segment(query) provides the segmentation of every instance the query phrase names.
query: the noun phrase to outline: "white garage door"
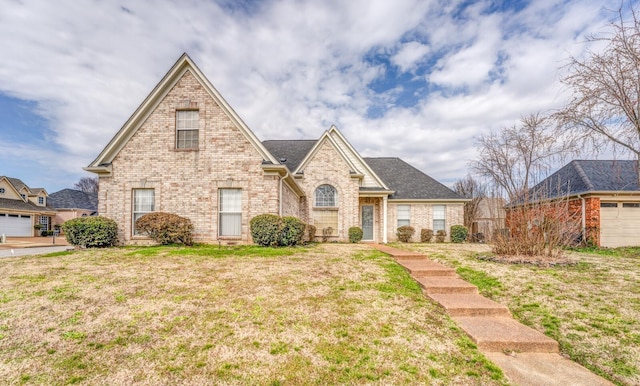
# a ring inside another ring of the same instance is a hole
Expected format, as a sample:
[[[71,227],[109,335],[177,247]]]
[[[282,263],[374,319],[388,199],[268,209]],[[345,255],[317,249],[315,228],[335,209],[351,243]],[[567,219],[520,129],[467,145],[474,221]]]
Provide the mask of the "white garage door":
[[[640,203],[629,203],[619,202],[615,203],[601,202],[601,216],[600,223],[601,231],[600,235],[601,239],[601,246],[607,247],[636,246],[640,245]]]
[[[4,234],[9,237],[10,236],[23,236],[28,237],[33,236],[33,229],[31,216],[23,215],[18,215],[6,214],[0,213],[0,235]]]

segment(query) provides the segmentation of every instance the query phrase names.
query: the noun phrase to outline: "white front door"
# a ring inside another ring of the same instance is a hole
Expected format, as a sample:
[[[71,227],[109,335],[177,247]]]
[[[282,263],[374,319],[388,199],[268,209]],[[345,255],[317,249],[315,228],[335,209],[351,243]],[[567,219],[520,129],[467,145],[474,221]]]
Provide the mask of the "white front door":
[[[363,205],[361,208],[361,221],[363,233],[363,241],[374,241],[374,205]]]

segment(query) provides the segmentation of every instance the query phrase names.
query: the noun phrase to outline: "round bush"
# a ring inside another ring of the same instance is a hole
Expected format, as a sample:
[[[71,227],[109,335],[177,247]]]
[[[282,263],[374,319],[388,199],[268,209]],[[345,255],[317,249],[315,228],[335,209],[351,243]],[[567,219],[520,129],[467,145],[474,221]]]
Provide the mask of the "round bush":
[[[301,244],[305,233],[305,224],[299,219],[295,217],[291,216],[286,216],[282,218],[279,245],[284,246],[293,246]]]
[[[282,220],[279,216],[272,214],[262,214],[251,219],[250,224],[250,230],[253,242],[261,246],[278,246],[280,242],[281,235],[280,235]]]
[[[359,227],[350,227],[348,230],[349,241],[352,243],[357,243],[361,241],[363,237],[363,230]]]
[[[190,220],[175,214],[162,212],[155,212],[146,214],[137,219],[135,224],[136,230],[147,235],[156,242],[163,245],[170,244],[176,244],[193,245],[193,226]]]
[[[62,226],[64,232],[67,240],[72,245],[85,248],[98,247],[109,247],[117,244],[117,224],[114,220],[100,216],[93,216],[89,217],[82,217],[66,221]]]
[[[434,233],[433,230],[429,229],[423,229],[422,228],[420,238],[421,236],[421,242],[428,243],[432,241]]]
[[[317,229],[314,225],[308,224],[306,226],[306,241],[308,242],[312,242],[315,240],[315,236],[317,231]]]
[[[415,229],[409,225],[405,225],[398,228],[396,234],[400,242],[410,242],[412,237],[415,233]]]
[[[451,225],[450,233],[451,241],[455,243],[460,243],[464,242],[467,238],[468,234],[468,232],[467,228],[461,225],[453,225],[452,227]]]
[[[445,241],[446,235],[446,231],[442,230],[438,230],[436,233],[436,236],[435,241],[438,243],[442,243]]]

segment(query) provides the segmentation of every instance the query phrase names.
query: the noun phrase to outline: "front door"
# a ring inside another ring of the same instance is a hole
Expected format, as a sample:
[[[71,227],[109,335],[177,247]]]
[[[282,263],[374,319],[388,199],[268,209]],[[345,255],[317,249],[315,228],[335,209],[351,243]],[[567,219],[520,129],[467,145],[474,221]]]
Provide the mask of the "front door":
[[[374,205],[363,205],[361,208],[361,221],[363,233],[363,241],[374,241]]]

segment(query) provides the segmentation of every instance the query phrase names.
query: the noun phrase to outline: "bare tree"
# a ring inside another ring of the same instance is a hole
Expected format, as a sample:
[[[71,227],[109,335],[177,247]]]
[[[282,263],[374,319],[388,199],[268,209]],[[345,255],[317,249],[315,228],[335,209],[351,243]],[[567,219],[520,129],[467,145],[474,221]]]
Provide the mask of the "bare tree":
[[[466,177],[455,182],[452,189],[461,196],[472,200],[464,204],[464,225],[471,230],[474,222],[478,216],[479,205],[482,199],[486,197],[486,191],[485,186],[470,175],[467,175]]]
[[[596,150],[612,145],[634,154],[640,161],[640,22],[637,11],[629,5],[629,20],[625,20],[624,2],[617,12],[617,20],[610,23],[609,33],[589,37],[587,41],[604,44],[604,49],[599,52],[589,51],[585,59],[570,57],[567,65],[568,73],[561,81],[572,91],[572,97],[566,106],[555,115],[564,129],[594,146]]]
[[[520,197],[545,174],[549,171],[554,161],[563,158],[571,148],[571,143],[563,140],[550,128],[549,118],[536,113],[522,118],[520,125],[514,125],[486,135],[482,135],[476,140],[476,144],[479,148],[479,157],[470,163],[471,169],[481,176],[488,179],[495,187],[505,192],[509,200],[514,200]]]
[[[78,182],[73,185],[76,190],[80,190],[86,193],[98,193],[99,180],[98,177],[82,177]]]

